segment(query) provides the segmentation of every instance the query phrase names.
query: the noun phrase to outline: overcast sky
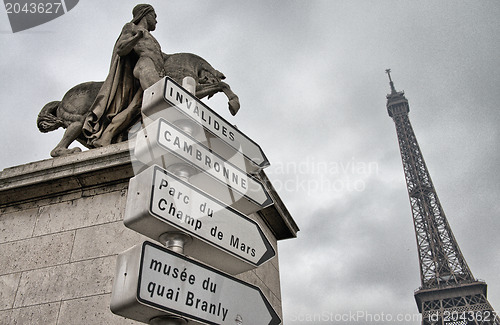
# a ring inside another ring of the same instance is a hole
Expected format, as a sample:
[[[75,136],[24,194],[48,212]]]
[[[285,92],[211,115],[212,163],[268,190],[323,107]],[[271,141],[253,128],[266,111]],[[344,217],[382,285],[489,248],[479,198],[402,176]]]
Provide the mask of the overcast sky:
[[[266,171],[301,230],[297,238],[280,242],[279,248],[284,324],[312,324],[305,320],[314,315],[328,315],[335,324],[371,324],[364,315],[418,315],[413,293],[420,285],[419,268],[412,220],[394,124],[387,114],[385,96],[390,90],[385,69],[391,68],[396,88],[404,91],[410,103],[410,118],[445,213],[474,276],[488,282],[488,299],[500,311],[500,243],[498,233],[500,222],[499,187],[500,61],[500,2],[496,0],[472,1],[367,1],[335,0],[327,1],[170,0],[150,1],[159,16],[155,34],[165,53],[192,52],[203,57],[227,76],[227,81],[240,98],[241,110],[235,117],[229,116],[225,97],[220,93],[206,103],[258,143],[272,163]],[[68,89],[81,82],[104,79],[107,75],[113,45],[124,23],[130,20],[135,1],[107,1],[85,0],[62,17],[24,32],[12,34],[5,10],[0,10],[1,120],[0,169],[49,158],[49,152],[61,138],[63,130],[41,135],[36,126],[37,113],[48,101],[60,100]],[[360,316],[347,322],[334,322],[349,313]]]

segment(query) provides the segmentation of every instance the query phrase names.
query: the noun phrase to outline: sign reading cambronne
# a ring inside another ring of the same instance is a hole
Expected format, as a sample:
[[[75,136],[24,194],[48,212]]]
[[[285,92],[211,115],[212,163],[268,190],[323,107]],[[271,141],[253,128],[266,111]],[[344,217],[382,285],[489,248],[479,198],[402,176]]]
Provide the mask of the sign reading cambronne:
[[[156,241],[164,233],[174,231],[182,231],[193,236],[193,242],[185,246],[186,254],[231,274],[237,274],[258,267],[276,255],[272,246],[256,222],[179,178],[157,166],[152,166],[130,180],[124,219],[124,225]]]
[[[144,91],[142,111],[146,116],[153,116],[157,113],[161,112],[160,116],[165,117],[168,121],[173,123],[186,117],[199,124],[212,135],[208,142],[215,141],[221,141],[232,150],[240,153],[244,158],[246,162],[246,168],[240,168],[252,173],[269,166],[269,162],[259,145],[236,128],[171,79],[166,77]],[[232,152],[226,154],[226,151],[219,147],[217,152],[224,158],[235,156]],[[163,97],[158,95],[163,93]],[[171,107],[175,109],[166,109]]]
[[[134,152],[137,159],[148,165],[156,163],[169,170],[171,166],[187,165],[198,171],[189,177],[189,182],[229,205],[246,214],[252,213],[262,209],[272,204],[272,200],[260,180],[253,176],[241,170],[236,166],[202,144],[176,126],[160,117],[137,134]]]
[[[117,272],[113,287],[110,307],[113,312],[122,316],[147,323],[151,319],[158,316],[173,315],[188,319],[190,324],[219,324],[224,325],[245,324],[276,325],[282,322],[259,288],[223,273],[213,268],[187,258],[181,255],[149,242],[145,242],[119,255],[117,262]]]

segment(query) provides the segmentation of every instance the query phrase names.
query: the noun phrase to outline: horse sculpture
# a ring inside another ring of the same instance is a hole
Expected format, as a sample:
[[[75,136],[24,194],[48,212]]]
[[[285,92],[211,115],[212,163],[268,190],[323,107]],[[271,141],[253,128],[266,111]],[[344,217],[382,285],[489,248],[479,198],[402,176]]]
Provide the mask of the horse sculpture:
[[[81,151],[80,148],[67,149],[75,139],[88,148],[93,148],[82,135],[82,124],[89,113],[103,82],[85,82],[72,88],[66,93],[61,101],[50,102],[43,107],[38,116],[37,125],[40,131],[44,133],[52,131],[62,127],[66,129],[62,139],[51,152],[52,157],[61,156]],[[239,99],[231,90],[228,84],[222,81],[226,77],[220,71],[216,70],[204,59],[191,53],[178,53],[174,54],[164,54],[164,66],[166,74],[178,83],[182,83],[184,77],[192,77],[196,82],[196,98],[210,97],[219,92],[223,92],[228,98],[229,109],[232,115],[236,114],[240,108]],[[121,135],[115,142],[126,140],[126,136]]]

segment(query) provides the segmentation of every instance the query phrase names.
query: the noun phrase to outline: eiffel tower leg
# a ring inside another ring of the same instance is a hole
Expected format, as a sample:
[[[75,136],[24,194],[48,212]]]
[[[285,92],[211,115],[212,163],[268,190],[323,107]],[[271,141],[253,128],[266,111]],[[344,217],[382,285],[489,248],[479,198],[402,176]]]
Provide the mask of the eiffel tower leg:
[[[465,284],[459,287],[455,287],[424,289],[420,289],[415,293],[415,297],[419,310],[422,314],[422,325],[500,325],[500,321],[494,312],[486,297],[486,283],[477,281],[476,282]]]

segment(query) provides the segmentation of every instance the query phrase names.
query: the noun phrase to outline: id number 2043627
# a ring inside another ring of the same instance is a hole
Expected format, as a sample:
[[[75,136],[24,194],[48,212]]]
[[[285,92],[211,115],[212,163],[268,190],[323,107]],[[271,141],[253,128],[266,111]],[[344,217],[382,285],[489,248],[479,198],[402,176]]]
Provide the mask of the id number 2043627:
[[[481,310],[473,311],[473,310],[461,312],[453,311],[448,311],[444,310],[443,313],[443,318],[444,322],[455,322],[460,321],[475,322],[473,321],[482,322],[489,322],[495,320],[498,314],[494,311],[485,310]]]
[[[26,3],[8,2],[4,4],[8,14],[57,14],[61,10],[63,10],[61,2],[52,2]]]

